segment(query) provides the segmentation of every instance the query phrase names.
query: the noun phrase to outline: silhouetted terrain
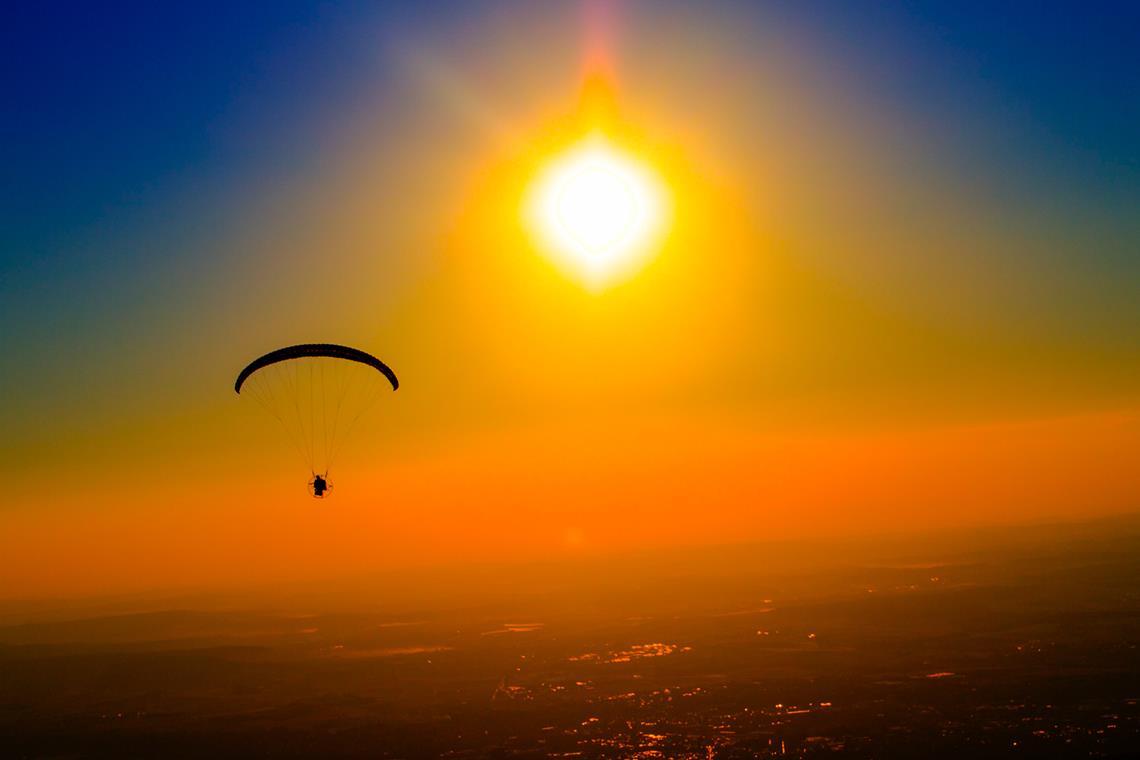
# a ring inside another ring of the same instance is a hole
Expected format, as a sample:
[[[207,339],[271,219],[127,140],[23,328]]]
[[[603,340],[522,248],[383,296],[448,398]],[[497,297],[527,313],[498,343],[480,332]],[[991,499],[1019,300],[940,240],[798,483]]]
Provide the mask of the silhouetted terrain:
[[[251,595],[177,600],[106,600],[123,611],[68,619],[69,605],[7,605],[0,634],[0,742],[5,756],[75,756],[332,755],[382,757],[689,757],[818,756],[838,751],[866,757],[1135,756],[1140,751],[1140,524],[1132,519],[1086,525],[963,533],[947,538],[838,544],[752,546],[422,574]]]

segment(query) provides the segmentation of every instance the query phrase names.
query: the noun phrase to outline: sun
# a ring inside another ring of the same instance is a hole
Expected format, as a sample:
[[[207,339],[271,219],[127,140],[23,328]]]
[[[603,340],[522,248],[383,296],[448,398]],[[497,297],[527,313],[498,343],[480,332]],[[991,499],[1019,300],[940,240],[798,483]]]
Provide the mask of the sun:
[[[650,253],[663,225],[664,194],[660,181],[646,166],[601,138],[592,138],[569,150],[549,164],[535,180],[527,206],[527,213],[532,231],[556,262],[579,276],[592,286],[597,287],[633,273]]]

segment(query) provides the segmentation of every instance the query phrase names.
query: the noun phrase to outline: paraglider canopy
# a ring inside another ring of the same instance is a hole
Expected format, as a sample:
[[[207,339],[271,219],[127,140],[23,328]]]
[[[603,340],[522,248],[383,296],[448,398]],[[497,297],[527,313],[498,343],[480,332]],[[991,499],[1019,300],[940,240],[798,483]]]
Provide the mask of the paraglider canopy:
[[[361,350],[337,344],[319,343],[321,344],[300,344],[274,350],[254,360],[240,372],[235,383],[235,392],[240,393],[245,382],[256,370],[281,362],[308,357],[321,357],[342,359],[361,363],[374,368],[383,374],[391,384],[393,391],[398,389],[399,381],[393,371],[379,359]]]
[[[308,466],[313,477],[309,482],[311,494],[324,497],[332,489],[327,480],[329,470],[344,438],[351,432],[357,422],[375,403],[385,390],[395,391],[400,385],[395,373],[381,360],[362,350],[338,344],[315,343],[294,345],[274,350],[255,359],[242,369],[233,384],[236,394],[253,397],[277,419]]]

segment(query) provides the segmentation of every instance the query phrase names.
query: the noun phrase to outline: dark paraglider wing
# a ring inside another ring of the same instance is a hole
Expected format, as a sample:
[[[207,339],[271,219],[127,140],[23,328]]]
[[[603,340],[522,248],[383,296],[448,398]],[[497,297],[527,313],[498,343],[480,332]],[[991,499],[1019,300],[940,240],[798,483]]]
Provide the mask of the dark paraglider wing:
[[[251,397],[279,421],[286,435],[314,475],[328,473],[341,446],[360,418],[384,395],[399,388],[399,383],[393,371],[376,357],[361,350],[341,345],[320,343],[295,345],[274,350],[250,362],[238,375],[233,388],[242,398]]]
[[[254,360],[239,373],[234,386],[235,392],[240,394],[243,384],[255,372],[262,368],[288,360],[311,357],[322,357],[340,359],[357,362],[372,367],[384,375],[391,384],[393,392],[399,388],[399,382],[394,372],[379,359],[361,350],[341,345],[321,343],[322,344],[300,344],[274,350]]]

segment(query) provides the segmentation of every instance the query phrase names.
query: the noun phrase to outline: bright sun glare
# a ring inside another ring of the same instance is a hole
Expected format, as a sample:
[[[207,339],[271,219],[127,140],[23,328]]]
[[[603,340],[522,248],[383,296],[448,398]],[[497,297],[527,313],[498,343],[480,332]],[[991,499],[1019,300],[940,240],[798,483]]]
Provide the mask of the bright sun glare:
[[[644,166],[600,139],[592,139],[574,148],[554,161],[539,177],[534,187],[528,211],[534,230],[559,263],[568,266],[594,286],[632,272],[644,259],[662,225],[663,194],[658,181]]]

